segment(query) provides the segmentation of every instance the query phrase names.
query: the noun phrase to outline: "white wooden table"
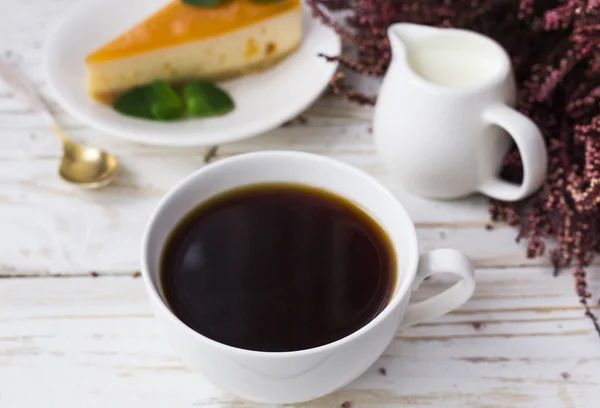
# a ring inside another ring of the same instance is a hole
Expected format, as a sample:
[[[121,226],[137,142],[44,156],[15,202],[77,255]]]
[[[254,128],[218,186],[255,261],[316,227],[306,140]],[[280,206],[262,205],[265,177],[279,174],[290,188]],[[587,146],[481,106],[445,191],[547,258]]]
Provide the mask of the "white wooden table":
[[[119,179],[109,188],[95,192],[82,192],[62,183],[56,172],[60,145],[45,123],[0,87],[0,279],[0,378],[0,408],[57,407],[256,407],[225,394],[183,366],[164,339],[148,307],[141,279],[131,276],[137,270],[141,231],[158,200],[175,182],[203,165],[204,149],[166,149],[129,144],[88,129],[52,105],[73,138],[109,149],[118,155],[124,169]],[[600,342],[578,304],[568,270],[555,279],[547,258],[527,260],[523,245],[515,244],[516,231],[498,224],[491,232],[484,228],[488,221],[486,200],[482,196],[459,202],[435,202],[413,197],[401,191],[388,176],[374,154],[369,130],[371,110],[350,106],[328,95],[303,114],[303,120],[253,139],[220,147],[217,158],[262,149],[295,149],[327,155],[367,170],[394,191],[416,221],[422,250],[446,246],[465,251],[477,266],[477,295],[461,309],[445,317],[398,334],[384,355],[364,376],[340,392],[302,406],[334,408],[349,400],[355,408],[405,407],[540,408],[596,408],[600,406]],[[52,28],[77,0],[0,0],[0,55],[19,62],[47,96],[41,56],[45,39]],[[600,272],[596,266],[590,270],[591,289],[600,296]],[[432,280],[415,297],[441,290],[445,282]]]

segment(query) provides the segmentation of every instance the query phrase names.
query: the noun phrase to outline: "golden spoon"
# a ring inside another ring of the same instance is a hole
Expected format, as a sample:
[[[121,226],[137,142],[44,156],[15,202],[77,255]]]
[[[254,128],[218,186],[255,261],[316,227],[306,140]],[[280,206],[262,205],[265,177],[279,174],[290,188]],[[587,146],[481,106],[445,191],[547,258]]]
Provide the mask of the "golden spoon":
[[[15,93],[27,101],[34,110],[44,116],[62,142],[63,154],[59,169],[59,176],[67,182],[86,188],[97,188],[105,186],[113,180],[118,166],[117,160],[112,154],[94,147],[82,146],[70,140],[62,129],[42,98],[31,82],[26,79],[17,69],[0,59],[0,75]]]

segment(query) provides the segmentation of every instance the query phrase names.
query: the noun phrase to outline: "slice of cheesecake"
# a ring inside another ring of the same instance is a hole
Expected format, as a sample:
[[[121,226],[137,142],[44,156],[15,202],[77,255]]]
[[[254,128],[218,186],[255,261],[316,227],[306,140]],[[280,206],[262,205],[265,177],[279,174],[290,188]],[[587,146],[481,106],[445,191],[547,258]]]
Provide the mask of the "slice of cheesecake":
[[[86,59],[88,93],[96,99],[107,102],[128,89],[160,79],[173,83],[178,83],[193,80],[222,80],[269,68],[299,47],[302,35],[303,11],[299,0],[273,0],[268,2],[253,0],[229,0],[214,7],[199,7],[186,5],[180,0],[174,0],[156,13],[123,34],[92,53]]]

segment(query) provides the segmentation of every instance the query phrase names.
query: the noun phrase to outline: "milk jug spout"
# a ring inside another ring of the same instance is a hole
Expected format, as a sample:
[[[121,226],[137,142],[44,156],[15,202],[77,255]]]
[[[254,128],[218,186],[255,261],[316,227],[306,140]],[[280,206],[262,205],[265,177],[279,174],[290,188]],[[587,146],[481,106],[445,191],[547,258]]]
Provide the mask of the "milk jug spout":
[[[423,25],[408,23],[398,23],[390,25],[387,32],[393,56],[399,56],[406,55],[413,43],[415,43],[439,33],[439,29],[432,27]]]

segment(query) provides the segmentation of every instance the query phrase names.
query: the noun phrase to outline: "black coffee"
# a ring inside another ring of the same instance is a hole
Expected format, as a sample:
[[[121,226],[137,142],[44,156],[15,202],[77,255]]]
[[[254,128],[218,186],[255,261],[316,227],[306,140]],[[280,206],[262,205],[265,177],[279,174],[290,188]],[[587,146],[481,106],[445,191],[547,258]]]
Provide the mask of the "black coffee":
[[[172,311],[186,324],[201,334],[221,343],[245,349],[274,352],[302,350],[326,344],[347,336],[372,320],[387,304],[394,289],[396,262],[389,238],[379,225],[368,215],[348,201],[325,191],[304,186],[284,184],[263,184],[236,189],[217,196],[205,202],[185,217],[172,233],[163,254],[161,270],[162,290]]]

